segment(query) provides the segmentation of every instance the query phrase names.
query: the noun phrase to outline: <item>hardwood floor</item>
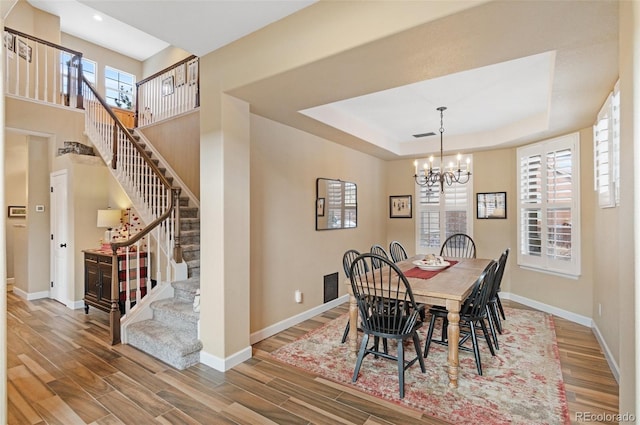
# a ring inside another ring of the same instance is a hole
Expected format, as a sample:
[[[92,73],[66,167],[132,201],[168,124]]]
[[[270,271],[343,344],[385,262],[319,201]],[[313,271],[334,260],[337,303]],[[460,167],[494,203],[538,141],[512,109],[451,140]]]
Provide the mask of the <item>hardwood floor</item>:
[[[106,343],[108,335],[108,315],[92,308],[87,316],[82,310],[73,311],[52,300],[25,301],[10,293],[7,300],[8,314],[7,374],[8,416],[10,425],[35,424],[136,424],[354,424],[371,425],[394,424],[439,424],[443,423],[391,403],[378,400],[350,388],[316,379],[311,375],[273,361],[266,354],[348,311],[345,304],[254,345],[254,357],[224,374],[200,364],[183,371],[178,371],[126,345],[111,346]],[[590,412],[597,415],[616,414],[618,409],[618,387],[597,342],[590,329],[556,317],[556,329],[571,418],[574,424],[577,412]],[[510,307],[525,307],[506,301]]]

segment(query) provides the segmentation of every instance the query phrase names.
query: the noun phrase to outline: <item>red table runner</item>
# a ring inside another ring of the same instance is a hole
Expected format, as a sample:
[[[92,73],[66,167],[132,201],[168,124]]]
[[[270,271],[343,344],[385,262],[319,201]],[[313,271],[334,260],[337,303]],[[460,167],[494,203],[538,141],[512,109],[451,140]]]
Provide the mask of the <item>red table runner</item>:
[[[433,271],[423,270],[417,267],[411,268],[413,269],[408,270],[404,273],[406,277],[411,277],[423,279],[428,279],[433,277],[444,270],[448,268],[453,266],[458,263],[458,261],[452,260],[448,260],[450,265],[440,270]]]

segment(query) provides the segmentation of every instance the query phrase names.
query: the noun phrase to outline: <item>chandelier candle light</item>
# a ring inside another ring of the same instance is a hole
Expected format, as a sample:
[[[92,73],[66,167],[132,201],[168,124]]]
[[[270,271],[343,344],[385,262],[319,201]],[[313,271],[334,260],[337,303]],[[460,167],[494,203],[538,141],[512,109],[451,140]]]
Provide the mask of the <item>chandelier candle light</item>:
[[[461,168],[461,154],[457,154],[457,170],[454,171],[453,163],[450,161],[448,170],[445,170],[443,158],[443,135],[444,131],[443,122],[443,111],[447,109],[443,106],[436,109],[440,112],[440,166],[437,172],[433,170],[433,163],[434,159],[433,155],[429,158],[429,162],[424,164],[424,173],[418,174],[418,160],[414,161],[415,172],[414,177],[416,184],[421,186],[425,186],[431,190],[431,187],[438,183],[440,186],[440,192],[443,193],[445,183],[449,186],[454,183],[465,184],[470,180],[471,173],[470,170],[470,158],[466,158],[466,163],[465,172]]]

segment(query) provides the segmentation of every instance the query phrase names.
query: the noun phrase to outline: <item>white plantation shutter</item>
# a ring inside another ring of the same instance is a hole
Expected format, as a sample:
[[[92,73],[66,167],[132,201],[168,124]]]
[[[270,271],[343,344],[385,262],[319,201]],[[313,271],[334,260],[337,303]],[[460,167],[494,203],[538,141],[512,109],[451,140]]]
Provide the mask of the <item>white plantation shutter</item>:
[[[619,88],[619,84],[616,84],[614,91],[610,94],[598,115],[597,120],[593,128],[594,136],[594,183],[598,198],[600,208],[614,207],[619,204]]]
[[[518,207],[519,211],[518,222],[518,264],[524,267],[529,267],[563,275],[576,276],[580,275],[579,201],[579,137],[577,133],[518,149]]]
[[[441,195],[439,185],[433,186],[430,192],[426,187],[416,185],[417,212],[416,229],[417,233],[416,242],[417,240],[416,252],[422,254],[439,253],[442,244],[447,237],[456,233],[464,233],[472,236],[472,212],[473,204],[472,200],[473,186],[473,181],[471,180],[465,184],[459,184],[455,183],[450,186],[445,184],[445,190]],[[444,164],[455,160],[455,157],[445,158]],[[420,163],[419,168],[421,173],[422,168]],[[434,171],[439,170],[435,166]]]

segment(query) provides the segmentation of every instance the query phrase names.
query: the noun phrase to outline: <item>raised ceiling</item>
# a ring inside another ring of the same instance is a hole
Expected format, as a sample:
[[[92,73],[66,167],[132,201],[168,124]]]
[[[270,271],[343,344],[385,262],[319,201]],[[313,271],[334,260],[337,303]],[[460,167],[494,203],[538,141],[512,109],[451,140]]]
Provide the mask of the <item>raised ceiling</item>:
[[[413,138],[413,133],[438,132],[440,125],[437,107],[444,106],[445,150],[469,152],[497,147],[513,146],[590,127],[618,76],[618,1],[481,1],[477,6],[359,46],[276,75],[232,89],[229,93],[251,104],[251,112],[384,159],[424,156],[439,150],[439,137]],[[73,3],[91,7],[159,40],[198,55],[207,54],[265,25],[278,25],[277,21],[305,7],[314,7],[311,1],[172,1],[28,0],[35,5]],[[91,40],[88,34],[72,34]],[[148,46],[147,54],[156,53]]]

